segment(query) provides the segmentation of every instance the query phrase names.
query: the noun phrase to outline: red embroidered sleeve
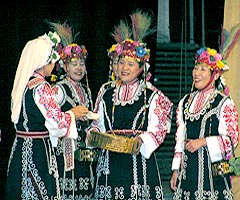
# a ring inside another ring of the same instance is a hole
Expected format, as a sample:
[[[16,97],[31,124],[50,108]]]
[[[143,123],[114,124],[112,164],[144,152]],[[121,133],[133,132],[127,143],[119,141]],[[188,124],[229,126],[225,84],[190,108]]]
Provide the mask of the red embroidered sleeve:
[[[45,118],[46,118],[53,122],[51,123],[56,123],[58,128],[61,129],[65,128],[68,129],[70,125],[71,121],[71,117],[69,113],[62,112],[60,106],[57,104],[53,95],[53,92],[48,84],[43,84],[42,86],[37,89],[37,93],[39,96],[39,104],[43,107],[45,112],[42,111],[43,114],[45,114]]]

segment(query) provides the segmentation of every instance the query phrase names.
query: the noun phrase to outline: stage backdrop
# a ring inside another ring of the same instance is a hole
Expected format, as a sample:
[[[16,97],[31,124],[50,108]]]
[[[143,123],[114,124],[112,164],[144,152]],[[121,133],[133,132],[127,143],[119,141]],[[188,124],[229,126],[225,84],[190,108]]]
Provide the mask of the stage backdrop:
[[[240,66],[239,64],[240,50],[240,46],[239,42],[240,40],[239,39],[237,43],[234,47],[231,53],[227,59],[228,67],[229,65],[230,69],[224,76],[226,80],[227,85],[229,85],[230,89],[230,94],[232,97],[236,105],[239,114],[240,116],[240,87],[239,74],[240,76],[239,70]],[[233,26],[239,23],[240,23],[240,1],[238,0],[227,0],[225,1],[224,14],[224,23],[223,28],[224,28],[229,32]],[[234,177],[233,180],[233,191],[234,199],[240,199],[240,177]],[[240,156],[240,145],[239,143],[237,147],[235,150],[237,156]]]

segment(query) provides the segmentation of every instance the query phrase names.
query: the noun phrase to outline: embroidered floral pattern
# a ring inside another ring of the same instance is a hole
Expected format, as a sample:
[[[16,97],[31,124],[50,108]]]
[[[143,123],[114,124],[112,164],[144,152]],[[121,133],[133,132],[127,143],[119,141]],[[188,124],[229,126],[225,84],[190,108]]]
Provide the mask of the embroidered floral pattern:
[[[171,105],[172,105],[170,101],[166,98],[168,97],[163,96],[162,93],[161,93],[156,101],[156,107],[154,110],[154,115],[155,113],[158,117],[159,122],[157,126],[158,126],[157,128],[155,137],[152,138],[154,138],[157,145],[161,144],[163,142],[166,135],[166,133],[168,129],[167,123],[168,119],[166,119],[172,115]]]
[[[224,108],[223,113],[224,111],[224,113],[223,117],[227,125],[227,131],[229,135],[232,139],[233,143],[235,143],[239,140],[238,139],[235,133],[238,132],[238,125],[237,127],[238,121],[238,116],[236,111],[236,107],[233,105],[226,105]]]
[[[52,96],[52,91],[49,85],[45,84],[43,85],[37,90],[39,91],[37,91],[40,97],[39,103],[43,105],[46,110],[46,115],[47,117],[52,119],[56,122],[58,123],[58,128],[60,129],[67,128],[69,127],[71,122],[71,118],[70,114],[61,112],[61,110],[59,106],[55,101],[55,100]]]
[[[191,102],[184,98],[180,102],[177,109],[177,127],[175,152],[172,169],[179,169],[180,174],[178,178],[179,182],[175,193],[173,199],[199,199],[197,200],[208,199],[215,200],[224,197],[224,199],[232,199],[231,189],[228,184],[229,184],[227,179],[215,183],[212,176],[211,169],[209,169],[211,161],[211,155],[219,155],[219,159],[221,159],[221,152],[223,157],[231,151],[231,143],[228,136],[235,139],[234,141],[236,145],[238,141],[237,113],[235,106],[230,98],[221,94],[216,89],[213,94],[208,93],[206,102],[202,101],[204,99],[199,98],[200,101],[193,101],[195,100],[197,92],[191,94],[192,96]],[[184,151],[185,130],[188,128],[188,133],[194,134],[195,129],[192,129],[195,124],[199,126],[195,128],[200,134],[193,136],[199,138],[205,137],[214,141],[212,144],[219,145],[220,151],[216,147],[216,150],[209,147],[209,146],[199,149],[197,153],[195,173],[193,174],[194,170],[189,166],[193,164],[194,154],[190,154],[188,151]],[[213,132],[214,137],[207,131],[209,126],[208,121],[214,115],[213,119],[216,126],[212,130],[216,131],[219,130],[219,133]],[[193,177],[195,178],[196,185],[186,186]],[[198,105],[197,107],[202,104],[198,102],[202,102],[206,105],[199,109],[193,110],[194,106]],[[185,97],[189,97],[187,94]],[[209,187],[207,183],[209,183]]]

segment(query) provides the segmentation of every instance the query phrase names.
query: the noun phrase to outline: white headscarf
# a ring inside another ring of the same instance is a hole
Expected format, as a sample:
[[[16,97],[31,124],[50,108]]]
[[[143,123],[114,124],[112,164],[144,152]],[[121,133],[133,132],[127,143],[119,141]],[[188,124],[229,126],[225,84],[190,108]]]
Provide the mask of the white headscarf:
[[[52,57],[54,49],[60,40],[56,43],[53,43],[50,38],[47,34],[44,34],[44,35],[37,38],[29,41],[25,46],[22,52],[16,73],[14,81],[14,83],[11,95],[11,112],[12,110],[11,120],[16,124],[18,121],[21,108],[22,98],[25,88],[30,78],[33,74],[35,70],[39,69],[46,65],[52,61],[52,62],[57,60],[52,59]]]

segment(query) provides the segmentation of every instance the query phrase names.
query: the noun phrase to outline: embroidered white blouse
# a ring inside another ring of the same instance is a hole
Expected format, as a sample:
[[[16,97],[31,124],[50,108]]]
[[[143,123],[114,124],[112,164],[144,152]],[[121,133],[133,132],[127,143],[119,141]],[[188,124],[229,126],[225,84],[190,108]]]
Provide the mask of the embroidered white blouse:
[[[215,162],[223,159],[224,151],[231,152],[231,143],[228,136],[230,136],[235,147],[238,143],[238,114],[236,108],[232,99],[231,98],[227,98],[221,107],[218,115],[219,119],[219,124],[218,128],[219,136],[210,136],[206,137],[208,151],[210,156],[211,162]],[[184,145],[186,137],[186,128],[185,123],[183,117],[183,111],[184,107],[183,102],[187,95],[185,95],[180,101],[177,108],[176,113],[176,117],[177,129],[175,137],[176,143],[174,151],[174,157],[172,163],[172,170],[179,169],[181,162],[182,154],[184,151]],[[196,113],[191,120],[198,119],[202,115],[206,113],[206,106],[212,94],[209,90],[205,92],[199,92],[193,97],[192,102],[189,108],[189,113]],[[218,92],[217,90],[212,92]],[[200,139],[203,136],[199,136]]]

